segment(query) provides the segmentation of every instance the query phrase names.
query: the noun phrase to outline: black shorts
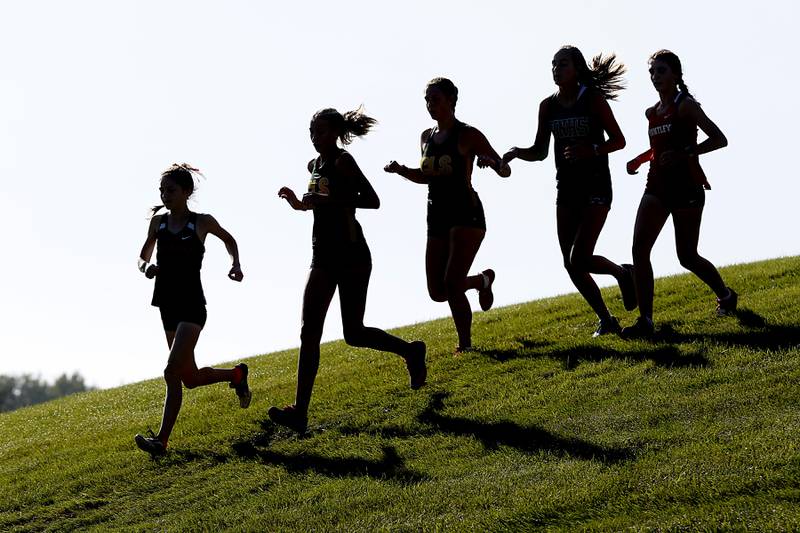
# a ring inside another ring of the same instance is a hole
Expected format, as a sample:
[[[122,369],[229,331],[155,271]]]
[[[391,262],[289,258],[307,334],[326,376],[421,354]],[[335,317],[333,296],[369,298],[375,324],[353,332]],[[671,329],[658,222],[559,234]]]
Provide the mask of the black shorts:
[[[312,253],[312,260],[310,268],[320,268],[332,271],[336,271],[363,268],[365,265],[371,267],[371,253],[367,243],[364,241],[355,243],[347,243],[336,246],[314,246]]]
[[[427,233],[428,237],[442,238],[445,239],[449,238],[450,230],[454,227],[466,227],[486,230],[486,223],[484,211],[482,204],[476,193],[474,196],[474,202],[457,205],[436,206],[429,202],[427,214]]]
[[[703,208],[705,204],[705,192],[702,185],[692,185],[692,186],[677,188],[664,188],[646,187],[644,194],[648,194],[654,196],[659,199],[663,206],[670,212],[677,209],[696,208]]]
[[[203,328],[206,322],[207,314],[205,305],[200,304],[196,305],[186,304],[188,305],[166,306],[159,307],[160,312],[163,325],[165,331],[176,331],[179,323],[184,322],[195,324]]]
[[[581,208],[591,206],[605,206],[610,207],[612,202],[612,191],[608,191],[594,192],[586,190],[579,190],[567,188],[559,188],[557,191],[556,205],[566,207]]]

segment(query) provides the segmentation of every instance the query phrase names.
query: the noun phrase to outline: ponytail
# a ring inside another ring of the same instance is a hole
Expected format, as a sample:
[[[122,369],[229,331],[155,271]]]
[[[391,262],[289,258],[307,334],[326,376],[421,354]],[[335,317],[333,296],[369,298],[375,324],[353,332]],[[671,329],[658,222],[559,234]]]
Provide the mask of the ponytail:
[[[566,45],[561,48],[559,52],[563,51],[568,53],[578,74],[578,80],[580,84],[598,91],[606,100],[614,100],[618,97],[617,93],[625,88],[623,77],[627,69],[624,64],[618,62],[615,53],[605,56],[598,54],[592,58],[592,64],[591,69],[580,50],[576,46]]]
[[[322,109],[313,115],[312,122],[321,119],[328,121],[333,128],[338,131],[338,138],[343,145],[349,145],[352,141],[354,137],[362,137],[370,131],[377,122],[374,118],[368,116],[364,113],[363,106],[359,106],[356,110],[349,111],[342,114],[335,109],[331,108]]]

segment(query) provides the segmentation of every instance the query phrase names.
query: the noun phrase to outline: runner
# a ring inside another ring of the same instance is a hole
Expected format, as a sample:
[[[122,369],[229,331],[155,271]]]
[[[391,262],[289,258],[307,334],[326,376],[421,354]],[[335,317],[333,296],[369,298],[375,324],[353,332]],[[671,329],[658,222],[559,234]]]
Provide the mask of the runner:
[[[320,341],[327,309],[338,286],[344,338],[349,346],[367,347],[400,355],[405,360],[412,390],[424,385],[427,374],[425,359],[426,347],[423,341],[407,342],[376,328],[365,327],[363,323],[368,287],[372,266],[371,255],[360,225],[355,217],[356,209],[378,209],[380,204],[378,196],[350,154],[338,146],[337,140],[347,146],[354,137],[361,137],[368,133],[376,121],[359,110],[341,113],[333,109],[323,109],[313,116],[310,128],[311,140],[319,156],[307,163],[311,176],[308,191],[301,199],[288,187],[281,188],[278,194],[295,210],[303,211],[312,210],[314,217],[312,237],[312,263],[303,299],[301,338],[295,403],[283,408],[271,407],[268,414],[273,421],[302,433],[306,431],[309,405],[320,358]]]
[[[194,355],[194,349],[206,321],[206,302],[201,284],[200,271],[205,248],[204,243],[207,235],[211,234],[222,240],[232,260],[232,266],[228,274],[229,279],[239,282],[243,279],[236,240],[211,215],[194,213],[188,209],[187,202],[194,190],[194,175],[198,170],[186,164],[174,164],[162,173],[159,191],[163,205],[154,207],[146,240],[140,253],[139,267],[148,279],[156,278],[152,304],[159,308],[170,353],[164,375],[167,387],[162,422],[158,435],[149,430],[149,437],[138,434],[134,438],[138,447],[152,455],[164,454],[182,403],[182,384],[190,389],[219,382],[227,382],[235,389],[241,408],[247,408],[251,401],[251,392],[247,383],[248,367],[242,362],[232,369],[197,368]],[[157,251],[157,264],[148,264],[156,245]],[[155,213],[165,207],[169,212],[160,216]]]
[[[428,185],[426,272],[429,296],[433,301],[449,303],[458,336],[457,354],[472,350],[471,334],[472,312],[465,291],[472,289],[478,290],[480,307],[485,311],[490,309],[494,300],[492,286],[495,279],[495,270],[487,269],[477,275],[467,276],[486,233],[486,224],[482,203],[472,184],[473,161],[477,158],[478,167],[491,167],[500,177],[509,177],[510,170],[479,130],[460,121],[454,116],[459,91],[448,78],[435,78],[427,84],[425,99],[429,115],[437,122],[437,126],[424,130],[420,140],[422,155],[420,168],[409,168],[394,161],[385,166],[385,171],[398,174],[412,182]]]
[[[615,99],[622,87],[622,77],[626,67],[617,63],[615,55],[594,57],[591,69],[579,49],[572,46],[563,46],[552,59],[552,74],[559,91],[540,102],[538,128],[534,144],[528,148],[513,147],[502,158],[507,162],[517,158],[527,161],[542,161],[548,156],[551,132],[554,139],[557,188],[556,212],[558,237],[564,266],[577,289],[598,316],[599,322],[593,336],[620,332],[619,322],[609,311],[591,274],[604,274],[614,276],[620,288],[626,310],[636,309],[636,299],[631,264],[619,265],[593,252],[607,218],[612,200],[612,188],[607,155],[624,147],[625,140],[607,101]]]
[[[651,250],[668,217],[672,215],[675,232],[677,254],[681,265],[695,274],[714,291],[717,297],[717,313],[721,315],[733,313],[737,307],[738,294],[726,286],[714,265],[698,254],[697,249],[702,213],[705,202],[705,189],[711,189],[698,162],[698,156],[726,146],[727,139],[717,125],[709,119],[689,92],[683,78],[682,66],[678,56],[667,50],[660,50],[649,58],[651,82],[659,94],[659,101],[645,112],[649,125],[650,150],[627,163],[628,174],[635,174],[642,163],[649,161],[650,165],[645,191],[638,210],[634,232],[633,253],[635,269],[635,280],[640,316],[633,325],[622,329],[623,337],[650,337],[654,334],[653,313],[653,292],[654,282],[650,256]],[[697,131],[698,126],[709,138],[697,144]]]

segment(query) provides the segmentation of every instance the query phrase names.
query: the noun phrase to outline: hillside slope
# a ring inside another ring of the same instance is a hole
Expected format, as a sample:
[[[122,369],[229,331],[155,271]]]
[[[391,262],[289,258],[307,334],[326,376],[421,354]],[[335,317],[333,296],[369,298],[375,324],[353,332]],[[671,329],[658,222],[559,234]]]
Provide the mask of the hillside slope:
[[[449,318],[395,330],[402,338],[422,338],[429,344],[429,385],[418,391],[408,390],[404,366],[398,357],[333,342],[323,346],[308,435],[302,439],[268,422],[266,408],[293,399],[296,351],[249,358],[254,400],[249,410],[239,410],[232,390],[220,385],[187,391],[168,455],[154,461],[134,447],[132,435],[159,424],[164,385],[161,379],[82,394],[0,415],[0,530],[84,529],[415,530],[698,528],[740,527],[798,530],[800,526],[800,256],[724,268],[723,277],[742,294],[737,317],[714,317],[713,295],[693,276],[674,276],[656,282],[657,341],[627,342],[615,337],[591,338],[595,322],[587,305],[575,294],[475,314],[474,339],[478,351],[454,358],[455,333]],[[617,290],[603,290],[614,312],[628,325],[636,315],[622,311]]]

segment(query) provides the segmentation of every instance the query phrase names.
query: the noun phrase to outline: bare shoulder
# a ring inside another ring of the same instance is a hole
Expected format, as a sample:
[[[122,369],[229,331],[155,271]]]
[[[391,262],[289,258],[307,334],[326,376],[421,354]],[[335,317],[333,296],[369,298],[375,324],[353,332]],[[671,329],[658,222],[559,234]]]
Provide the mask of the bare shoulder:
[[[699,103],[691,96],[688,96],[682,99],[678,107],[678,111],[679,115],[686,116],[696,116],[701,112],[701,108]]]
[[[650,119],[656,111],[657,105],[658,104],[652,105],[654,106],[648,107],[645,111],[645,118]]]
[[[206,230],[215,226],[218,225],[217,221],[211,214],[203,213],[197,213],[197,223],[198,227]]]
[[[165,216],[164,214],[155,214],[150,218],[149,225],[149,229],[148,234],[154,234],[157,232],[158,228]]]
[[[312,174],[313,170],[316,159],[313,159],[308,162],[307,167],[308,172]]]
[[[486,138],[483,133],[477,128],[473,126],[467,124],[463,124],[461,130],[460,136],[460,141],[464,140],[470,143],[482,141]]]

